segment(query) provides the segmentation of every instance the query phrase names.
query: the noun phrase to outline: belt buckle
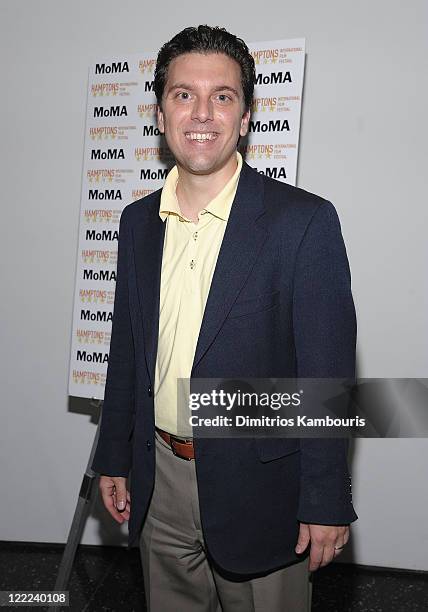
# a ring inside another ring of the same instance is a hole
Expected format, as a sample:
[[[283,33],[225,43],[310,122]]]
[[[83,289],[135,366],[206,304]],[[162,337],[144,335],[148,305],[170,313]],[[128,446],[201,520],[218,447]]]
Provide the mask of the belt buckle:
[[[176,449],[174,448],[173,443],[174,441],[180,443],[185,443],[189,440],[185,439],[184,441],[179,439],[175,436],[171,434],[170,435],[171,445],[171,449],[174,455],[175,456],[179,458],[187,461],[191,461],[192,459],[193,458],[183,456],[177,453]]]

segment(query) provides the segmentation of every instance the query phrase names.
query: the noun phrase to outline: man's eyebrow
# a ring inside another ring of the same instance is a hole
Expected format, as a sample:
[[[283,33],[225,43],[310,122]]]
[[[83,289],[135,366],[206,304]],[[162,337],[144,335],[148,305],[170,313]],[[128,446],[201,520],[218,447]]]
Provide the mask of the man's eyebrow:
[[[239,97],[239,92],[234,88],[228,85],[222,85],[224,86],[219,86],[214,88],[214,91],[229,91],[233,93],[238,97]]]
[[[170,92],[177,89],[184,89],[190,91],[194,90],[193,89],[192,85],[182,82],[180,83],[176,83],[172,85],[168,88],[168,92]],[[239,93],[236,89],[229,85],[220,85],[213,88],[214,93],[215,92],[222,91],[229,91],[233,93],[238,97],[239,97]]]

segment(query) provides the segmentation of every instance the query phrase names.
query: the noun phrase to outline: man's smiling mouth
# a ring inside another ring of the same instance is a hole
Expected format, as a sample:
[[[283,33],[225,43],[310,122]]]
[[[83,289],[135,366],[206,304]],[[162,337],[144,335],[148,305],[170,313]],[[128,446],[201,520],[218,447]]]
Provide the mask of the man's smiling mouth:
[[[185,135],[186,139],[193,141],[199,141],[201,142],[214,140],[217,138],[218,134],[214,132],[203,132],[205,133],[197,132],[186,132]]]

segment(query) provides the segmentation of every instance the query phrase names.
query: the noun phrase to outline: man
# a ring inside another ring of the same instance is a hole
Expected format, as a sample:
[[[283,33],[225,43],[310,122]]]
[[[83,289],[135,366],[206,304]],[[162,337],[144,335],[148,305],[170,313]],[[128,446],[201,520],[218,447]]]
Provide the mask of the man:
[[[255,78],[254,62],[244,42],[222,29],[201,26],[184,30],[163,46],[156,61],[155,88],[158,104],[158,124],[176,161],[162,190],[126,207],[121,216],[116,293],[108,371],[100,439],[92,468],[101,474],[100,487],[106,508],[119,523],[129,519],[130,547],[140,539],[146,596],[150,611],[306,611],[310,609],[309,572],[329,563],[341,551],[349,537],[349,524],[357,518],[352,506],[346,459],[347,444],[341,439],[182,439],[177,411],[177,378],[353,377],[355,364],[355,318],[346,253],[335,208],[319,197],[259,175],[237,153],[238,140],[247,133]],[[125,485],[132,466],[131,496]]]

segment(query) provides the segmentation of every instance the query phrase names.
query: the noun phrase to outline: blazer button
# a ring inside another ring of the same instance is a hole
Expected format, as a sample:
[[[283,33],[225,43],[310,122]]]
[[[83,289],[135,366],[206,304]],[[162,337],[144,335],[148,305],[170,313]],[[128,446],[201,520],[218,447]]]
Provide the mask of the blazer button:
[[[152,397],[152,386],[149,386],[147,390],[149,398],[150,397]]]
[[[152,446],[151,442],[148,439],[146,443],[147,449],[149,451],[150,451]]]

